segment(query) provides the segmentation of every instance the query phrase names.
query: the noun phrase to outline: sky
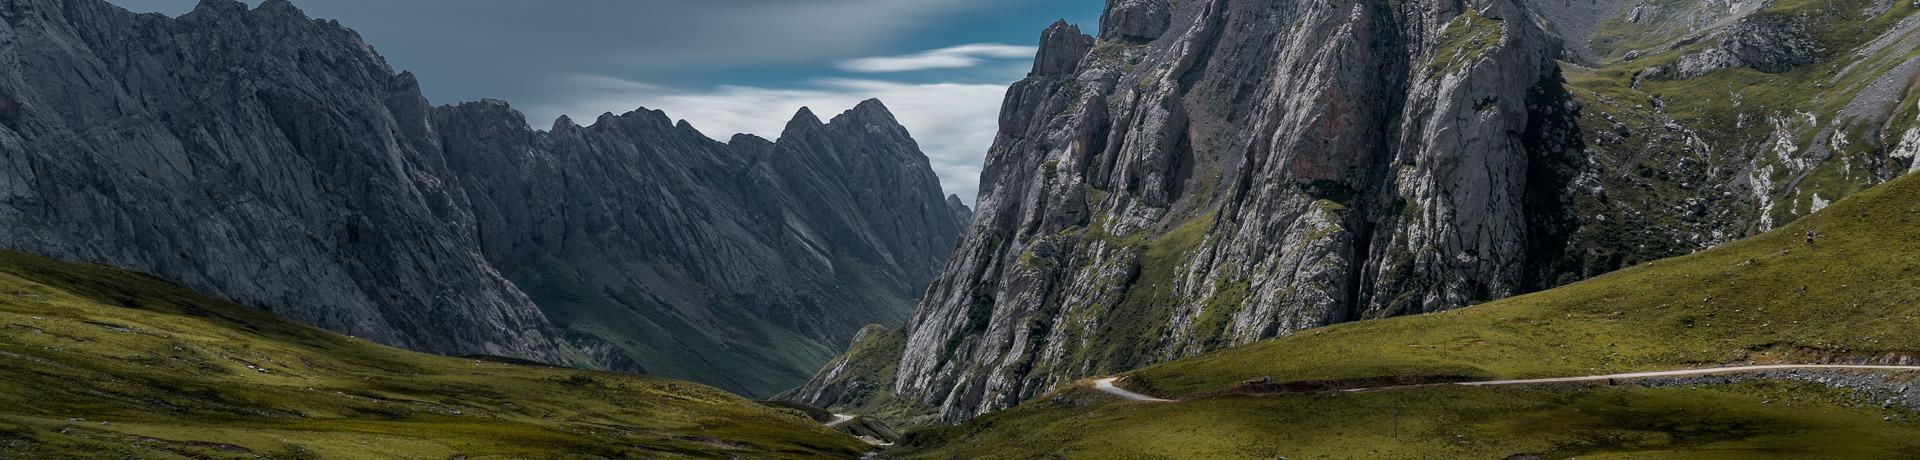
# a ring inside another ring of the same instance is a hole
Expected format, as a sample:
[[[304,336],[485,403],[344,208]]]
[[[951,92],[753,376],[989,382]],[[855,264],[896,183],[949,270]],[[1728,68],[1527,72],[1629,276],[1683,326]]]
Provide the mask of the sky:
[[[357,31],[398,70],[414,71],[432,103],[446,104],[490,98],[506,100],[525,113],[532,127],[546,130],[562,113],[585,123],[606,112],[623,113],[643,107],[663,110],[718,140],[744,132],[772,139],[802,106],[829,118],[868,98],[880,98],[906,126],[932,161],[945,189],[972,204],[984,155],[992,141],[1005,87],[1026,75],[1042,29],[1061,18],[1093,30],[1105,0],[294,0],[310,17],[336,19]],[[199,0],[109,0],[129,10],[177,15],[189,11]]]

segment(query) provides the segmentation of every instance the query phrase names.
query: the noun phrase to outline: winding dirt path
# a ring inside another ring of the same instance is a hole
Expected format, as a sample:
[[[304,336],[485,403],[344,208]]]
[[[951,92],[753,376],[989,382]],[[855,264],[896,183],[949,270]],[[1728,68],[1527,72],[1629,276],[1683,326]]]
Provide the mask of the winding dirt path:
[[[1173,400],[1157,398],[1123,389],[1118,387],[1114,383],[1119,377],[1109,377],[1101,379],[1095,381],[1095,388],[1100,391],[1132,401],[1149,402],[1176,402]]]
[[[1346,389],[1341,391],[1350,393],[1361,392],[1372,392],[1451,385],[1483,387],[1573,383],[1669,377],[1684,377],[1783,370],[1872,370],[1895,371],[1920,371],[1920,366],[1864,365],[1812,365],[1785,364],[1781,365],[1756,365],[1610,374],[1553,378],[1463,382]],[[1115,385],[1119,377],[1108,377],[1094,381],[1094,389],[1131,401],[1161,403],[1178,401],[1158,398],[1126,390]]]

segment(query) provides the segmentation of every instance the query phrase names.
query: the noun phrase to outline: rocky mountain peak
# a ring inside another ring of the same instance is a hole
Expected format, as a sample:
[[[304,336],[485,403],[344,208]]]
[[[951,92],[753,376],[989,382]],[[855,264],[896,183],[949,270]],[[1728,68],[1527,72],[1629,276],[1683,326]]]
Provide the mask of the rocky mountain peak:
[[[879,99],[868,99],[860,103],[853,108],[834,117],[828,124],[834,125],[845,123],[855,125],[871,125],[879,127],[896,127],[900,125],[895,117],[885,105]]]
[[[809,107],[801,107],[790,120],[786,125],[781,135],[782,139],[792,136],[801,134],[817,130],[826,125]]]
[[[729,139],[728,144],[738,149],[749,151],[755,151],[765,147],[771,146],[773,142],[757,135],[739,133],[734,135]]]
[[[1169,28],[1171,20],[1171,7],[1167,0],[1109,0],[1101,20],[1100,40],[1135,42],[1147,42],[1157,39]]]
[[[1061,75],[1073,72],[1077,67],[1079,62],[1092,50],[1094,43],[1093,37],[1082,33],[1079,27],[1060,19],[1047,28],[1042,36],[1032,73],[1036,75]]]
[[[556,135],[561,135],[563,136],[580,126],[567,115],[563,114],[556,118],[552,124],[550,131]]]
[[[244,3],[237,0],[199,0],[195,7],[187,14],[192,15],[197,14],[216,15],[244,13],[248,11],[248,6]]]
[[[260,14],[272,15],[291,18],[296,18],[302,20],[310,20],[309,16],[302,10],[296,6],[289,0],[263,0],[255,9],[255,13]]]
[[[953,213],[956,220],[964,227],[970,226],[972,221],[974,212],[973,209],[966,205],[962,199],[956,195],[949,195],[947,199],[947,206]]]

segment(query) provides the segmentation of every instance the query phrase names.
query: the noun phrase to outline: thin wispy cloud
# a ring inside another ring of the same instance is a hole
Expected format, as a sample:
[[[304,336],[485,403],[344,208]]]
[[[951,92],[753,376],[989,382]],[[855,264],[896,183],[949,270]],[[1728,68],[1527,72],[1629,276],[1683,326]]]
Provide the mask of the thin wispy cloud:
[[[806,106],[827,119],[872,97],[882,100],[923,149],[945,190],[971,203],[977,193],[977,185],[983,158],[997,131],[998,110],[1008,85],[940,82],[916,83],[840,78],[812,80],[793,87],[778,88],[732,85],[706,89],[683,89],[599,75],[575,74],[555,79],[556,86],[567,92],[551,99],[557,102],[522,107],[537,128],[563,114],[587,124],[604,112],[622,113],[641,107],[663,110],[671,117],[685,120],[713,139],[725,140],[735,133],[745,133],[775,140],[796,111]]]
[[[1037,51],[1037,47],[990,43],[975,43],[931,50],[907,55],[868,57],[841,61],[836,67],[847,71],[867,73],[876,73],[965,68],[979,66],[993,59],[1033,58]]]

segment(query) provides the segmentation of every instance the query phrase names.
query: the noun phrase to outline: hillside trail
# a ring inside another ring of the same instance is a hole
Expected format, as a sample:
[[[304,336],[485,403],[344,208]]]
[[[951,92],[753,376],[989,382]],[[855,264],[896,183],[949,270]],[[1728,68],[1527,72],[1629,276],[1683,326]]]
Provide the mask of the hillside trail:
[[[1389,391],[1450,385],[1481,387],[1532,385],[1566,383],[1577,383],[1669,377],[1684,377],[1786,370],[1872,370],[1895,371],[1920,371],[1920,366],[1782,364],[1778,365],[1755,365],[1609,374],[1551,378],[1479,381],[1345,389],[1339,391],[1349,393]],[[1094,389],[1129,401],[1156,403],[1179,402],[1175,400],[1158,398],[1120,388],[1114,383],[1121,377],[1107,377],[1094,381]]]

